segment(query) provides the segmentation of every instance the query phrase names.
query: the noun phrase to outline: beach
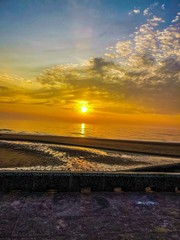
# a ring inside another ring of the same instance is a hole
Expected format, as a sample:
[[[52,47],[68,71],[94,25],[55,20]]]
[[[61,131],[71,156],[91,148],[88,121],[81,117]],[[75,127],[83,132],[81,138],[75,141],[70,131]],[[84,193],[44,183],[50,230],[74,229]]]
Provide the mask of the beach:
[[[168,168],[178,172],[180,161],[180,143],[168,143],[158,142],[138,141],[116,140],[85,138],[79,138],[42,135],[18,134],[0,134],[0,171],[7,171],[19,170],[28,171],[63,171],[80,172],[84,171],[93,172],[101,172],[105,171],[109,172],[128,171],[155,171],[157,168],[159,172],[164,169],[168,172]]]

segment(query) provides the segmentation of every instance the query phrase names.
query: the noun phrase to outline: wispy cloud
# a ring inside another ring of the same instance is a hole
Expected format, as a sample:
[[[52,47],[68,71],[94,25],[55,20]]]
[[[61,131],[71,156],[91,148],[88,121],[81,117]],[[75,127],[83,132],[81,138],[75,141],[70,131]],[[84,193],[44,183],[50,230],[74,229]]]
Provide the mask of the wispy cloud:
[[[180,19],[180,12],[178,12],[176,16],[172,21],[172,23],[175,23],[179,21]]]
[[[165,4],[162,4],[161,7],[162,10],[165,10]]]
[[[153,14],[152,11],[157,5],[158,7],[159,2],[155,2],[155,3],[150,5],[148,8],[144,9],[143,14],[145,16],[149,16]],[[164,8],[164,7],[162,4],[163,8]]]

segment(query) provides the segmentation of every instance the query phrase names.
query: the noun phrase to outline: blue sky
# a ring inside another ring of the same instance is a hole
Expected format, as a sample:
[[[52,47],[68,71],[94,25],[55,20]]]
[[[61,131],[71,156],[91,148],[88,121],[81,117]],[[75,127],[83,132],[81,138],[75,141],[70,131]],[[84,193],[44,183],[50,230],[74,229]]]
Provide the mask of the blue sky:
[[[0,0],[0,57],[1,72],[11,74],[13,73],[22,77],[32,77],[38,74],[41,70],[58,64],[77,63],[81,63],[90,58],[99,57],[103,56],[107,47],[115,45],[117,41],[125,40],[129,39],[131,34],[135,31],[135,28],[143,24],[149,16],[143,14],[144,10],[157,3],[157,6],[152,7],[153,14],[166,20],[158,29],[164,28],[169,25],[176,15],[178,11],[178,0],[163,0],[155,1],[149,0],[145,1],[141,0],[128,0],[126,1],[114,0],[25,0]]]

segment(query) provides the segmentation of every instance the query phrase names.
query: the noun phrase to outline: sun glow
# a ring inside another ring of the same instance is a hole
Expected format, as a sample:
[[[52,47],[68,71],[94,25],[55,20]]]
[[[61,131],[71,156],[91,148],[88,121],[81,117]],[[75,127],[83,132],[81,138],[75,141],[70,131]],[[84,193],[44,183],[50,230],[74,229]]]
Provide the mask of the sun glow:
[[[87,113],[88,109],[86,106],[82,106],[81,109],[82,114],[83,113]]]
[[[89,113],[90,109],[90,107],[89,102],[85,101],[79,101],[77,107],[82,114],[84,114]]]

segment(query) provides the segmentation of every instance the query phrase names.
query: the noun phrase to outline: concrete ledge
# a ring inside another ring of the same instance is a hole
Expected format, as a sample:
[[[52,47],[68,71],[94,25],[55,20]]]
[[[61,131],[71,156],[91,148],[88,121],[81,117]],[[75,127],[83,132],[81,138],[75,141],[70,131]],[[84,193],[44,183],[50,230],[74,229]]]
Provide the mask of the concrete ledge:
[[[95,173],[85,172],[78,173],[76,172],[72,173],[68,172],[49,172],[45,171],[41,172],[36,171],[32,172],[15,171],[11,172],[7,171],[5,172],[0,172],[0,190],[5,192],[14,190],[31,191],[46,191],[49,189],[55,189],[61,192],[67,192],[71,191],[74,192],[81,191],[82,188],[90,188],[94,191],[114,191],[115,188],[122,188],[123,191],[145,191],[145,187],[151,187],[154,191],[161,192],[175,192],[175,188],[180,188],[180,174],[176,173],[137,173],[133,172],[129,173],[119,172],[118,173],[104,172]]]

